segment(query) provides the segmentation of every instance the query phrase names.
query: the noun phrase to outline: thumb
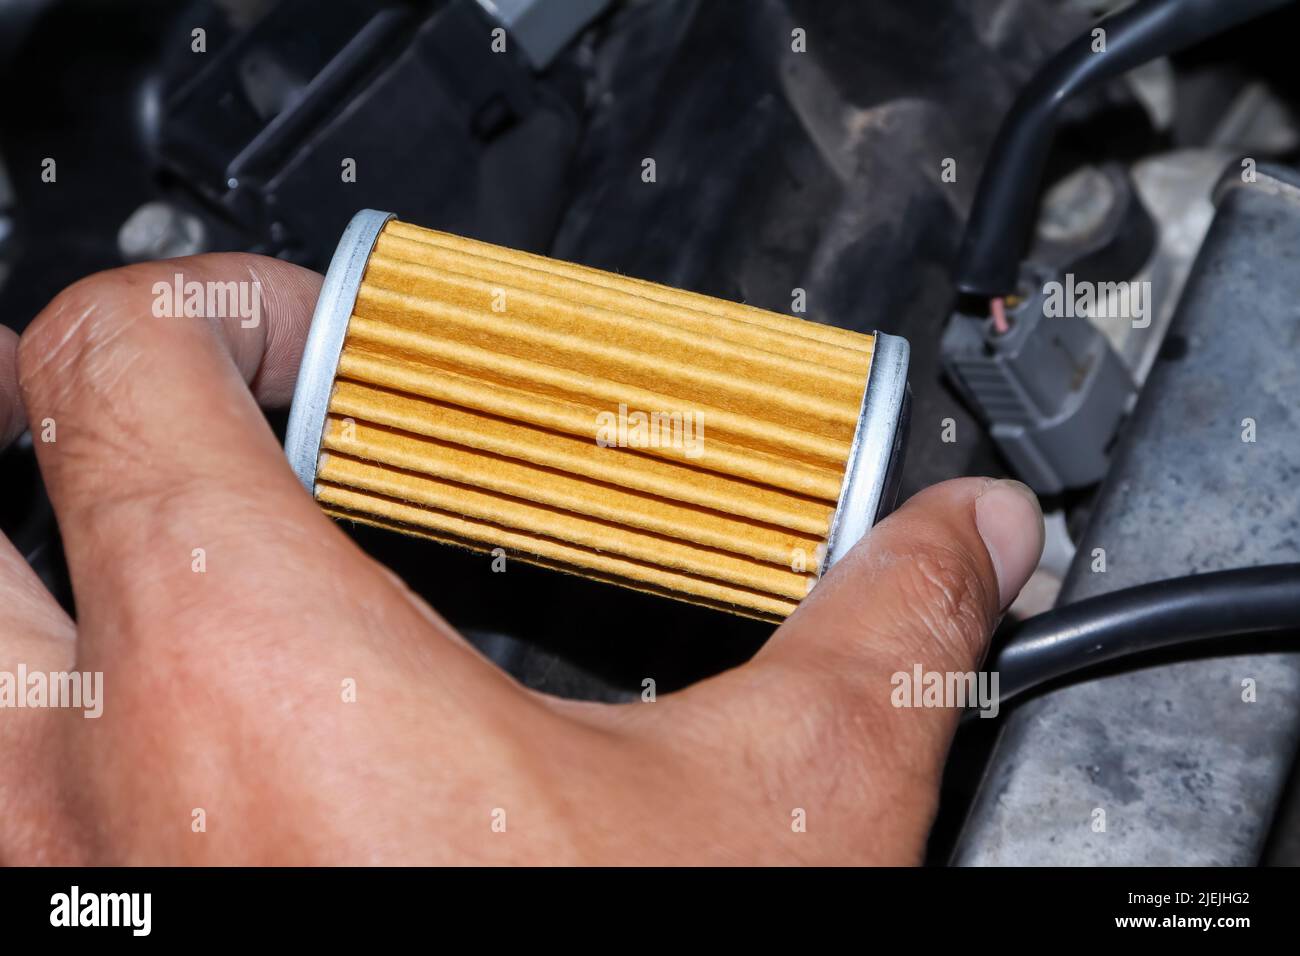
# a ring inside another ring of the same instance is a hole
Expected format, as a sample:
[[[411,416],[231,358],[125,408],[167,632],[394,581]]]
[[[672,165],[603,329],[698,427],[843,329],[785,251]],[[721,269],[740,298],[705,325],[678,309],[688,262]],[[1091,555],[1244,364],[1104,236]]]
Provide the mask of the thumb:
[[[1044,533],[1041,512],[1033,492],[1019,482],[961,478],[925,490],[874,528],[824,579],[751,662],[698,687],[734,734],[752,735],[778,779],[802,782],[795,788],[804,794],[815,780],[838,781],[834,794],[826,793],[823,808],[831,816],[861,814],[851,795],[864,791],[844,783],[854,778],[915,823],[913,840],[928,828],[947,750],[961,713],[957,707],[926,707],[914,698],[901,707],[894,692],[896,675],[907,675],[909,685],[918,664],[923,672],[966,673],[979,668],[998,617],[1014,599],[1040,560]]]
[[[980,666],[999,616],[1014,600],[1037,565],[1043,548],[1044,526],[1037,498],[1029,488],[1016,481],[970,478],[946,482],[921,492],[871,531],[827,576],[755,660],[779,668],[794,658],[827,655],[851,682],[858,683],[881,664],[923,658],[939,669],[970,670]]]
[[[826,577],[748,666],[793,674],[812,672],[846,685],[845,690],[889,703],[892,675],[921,664],[925,671],[966,672],[980,667],[997,620],[1018,594],[1039,562],[1044,540],[1043,520],[1036,495],[1020,482],[974,478],[949,481],[921,492],[873,529]]]

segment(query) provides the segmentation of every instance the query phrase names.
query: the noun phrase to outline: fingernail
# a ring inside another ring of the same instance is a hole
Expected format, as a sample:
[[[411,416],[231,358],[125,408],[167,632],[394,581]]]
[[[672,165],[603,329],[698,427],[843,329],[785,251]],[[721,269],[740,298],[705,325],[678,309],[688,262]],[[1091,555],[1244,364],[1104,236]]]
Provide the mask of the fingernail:
[[[997,576],[1001,610],[1009,606],[1028,580],[1040,560],[1044,539],[1043,517],[1037,497],[1025,484],[1010,480],[997,480],[989,483],[978,496],[975,505],[977,529],[987,549]]]

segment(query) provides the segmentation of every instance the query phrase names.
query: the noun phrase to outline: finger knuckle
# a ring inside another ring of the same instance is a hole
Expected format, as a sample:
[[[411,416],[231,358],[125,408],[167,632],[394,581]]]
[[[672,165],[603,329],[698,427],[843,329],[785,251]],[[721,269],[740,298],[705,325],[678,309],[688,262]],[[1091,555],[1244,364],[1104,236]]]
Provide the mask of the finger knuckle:
[[[925,626],[925,634],[960,656],[961,660],[982,655],[986,633],[991,623],[989,610],[990,600],[981,570],[971,556],[956,548],[938,544],[927,543],[915,548],[903,581],[910,611],[914,611]]]
[[[23,333],[17,351],[19,381],[26,394],[51,388],[63,389],[76,382],[93,381],[93,376],[85,374],[105,358],[108,346],[136,319],[139,309],[115,307],[121,304],[132,305],[128,295],[133,294],[135,284],[126,269],[96,273],[71,284],[55,296]]]

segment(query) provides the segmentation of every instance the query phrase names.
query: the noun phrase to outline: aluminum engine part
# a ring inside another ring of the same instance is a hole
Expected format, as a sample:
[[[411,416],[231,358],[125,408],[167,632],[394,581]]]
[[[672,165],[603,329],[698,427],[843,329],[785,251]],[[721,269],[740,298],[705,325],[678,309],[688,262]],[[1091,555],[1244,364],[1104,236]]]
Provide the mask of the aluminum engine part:
[[[1237,567],[1300,561],[1300,520],[1295,504],[1300,470],[1300,308],[1300,175],[1261,165],[1255,183],[1242,182],[1242,168],[1234,163],[1216,192],[1217,213],[1155,367],[1127,424],[1060,600],[1066,603],[1164,578]],[[1010,715],[952,858],[964,865],[1245,865],[1257,862],[1294,758],[1300,726],[1300,653],[1209,657],[1094,677],[1028,701]],[[1234,644],[1228,639],[1218,649],[1227,655]]]

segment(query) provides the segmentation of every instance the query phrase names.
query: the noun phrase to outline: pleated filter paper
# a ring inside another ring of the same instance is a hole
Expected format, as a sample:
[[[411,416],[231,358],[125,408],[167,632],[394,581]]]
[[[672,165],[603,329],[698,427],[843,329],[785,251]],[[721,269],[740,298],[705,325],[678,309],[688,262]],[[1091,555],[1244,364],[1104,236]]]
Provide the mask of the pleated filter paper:
[[[850,464],[868,456],[861,426],[878,338],[414,226],[368,210],[354,219],[331,265],[306,351],[286,443],[296,470],[324,508],[333,515],[476,550],[502,549],[520,560],[755,617],[779,621],[792,611],[826,568],[836,516],[843,509]],[[869,482],[883,494],[897,435],[903,380],[886,449],[876,449]],[[882,507],[876,500],[867,527]]]

